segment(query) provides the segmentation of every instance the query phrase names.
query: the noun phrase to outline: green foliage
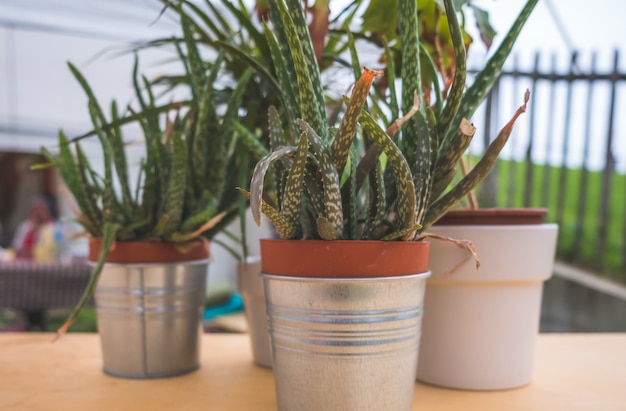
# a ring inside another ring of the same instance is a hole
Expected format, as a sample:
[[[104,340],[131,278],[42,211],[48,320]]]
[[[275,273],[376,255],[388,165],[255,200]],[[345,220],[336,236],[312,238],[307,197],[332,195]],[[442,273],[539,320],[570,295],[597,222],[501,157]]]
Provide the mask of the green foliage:
[[[299,141],[292,145],[276,145],[256,166],[250,186],[251,209],[257,224],[262,211],[272,220],[282,238],[361,239],[415,239],[421,230],[431,224],[475,187],[488,173],[511,132],[514,122],[524,110],[528,98],[496,138],[479,164],[453,187],[449,187],[456,169],[456,164],[468,146],[476,129],[465,119],[471,116],[492,87],[517,36],[538,0],[529,0],[500,46],[469,88],[466,83],[466,37],[458,21],[452,0],[445,0],[445,19],[418,13],[415,0],[398,0],[397,6],[384,4],[395,12],[395,19],[381,18],[385,14],[375,12],[381,2],[371,1],[364,23],[399,39],[400,71],[399,79],[390,58],[385,80],[370,104],[366,104],[374,78],[382,73],[366,69],[355,85],[338,128],[331,137],[331,125],[317,97],[321,88],[318,69],[303,19],[290,16],[302,16],[300,1],[272,0],[269,4],[273,30],[264,30],[269,44],[281,44],[278,39],[286,39],[281,52],[272,54],[279,81],[296,80],[285,87],[286,130],[279,129],[276,111],[270,109],[270,135],[281,136],[288,135],[287,141]],[[451,84],[439,84],[435,63],[421,42],[424,27],[442,32],[436,25],[444,21],[445,25],[454,64]],[[271,199],[264,179],[271,165],[275,168],[276,196]],[[353,60],[357,58],[353,38],[348,34],[347,44]],[[380,121],[390,111],[395,117],[382,128]],[[395,82],[401,83],[401,102],[396,101]],[[296,124],[300,134],[298,139],[290,119],[300,116]],[[391,50],[384,41],[385,56],[390,56]],[[389,87],[390,97],[384,97],[385,85]],[[396,119],[399,106],[405,115]],[[296,98],[288,97],[289,90],[293,90]],[[432,93],[436,103],[431,106]]]
[[[141,88],[136,63],[133,77],[138,108],[128,107],[128,113],[121,117],[114,102],[111,106],[111,116],[107,118],[87,81],[75,66],[69,63],[69,67],[87,95],[93,130],[99,141],[104,169],[103,177],[91,166],[81,147],[82,136],[70,141],[61,130],[59,134],[59,153],[55,154],[43,147],[43,153],[57,170],[76,202],[79,212],[77,219],[89,236],[103,238],[103,247],[89,284],[81,300],[64,326],[59,331],[60,335],[66,330],[93,293],[111,244],[115,241],[162,241],[175,243],[183,247],[191,241],[206,241],[222,230],[225,225],[238,215],[240,202],[234,187],[240,179],[240,159],[232,146],[237,140],[235,123],[239,121],[238,111],[252,73],[250,69],[244,71],[233,89],[217,89],[217,80],[223,59],[218,58],[213,65],[207,66],[199,59],[199,52],[190,32],[185,30],[186,55],[177,47],[191,89],[192,101],[161,107],[157,106],[151,84],[145,79]],[[129,179],[131,174],[126,145],[121,126],[130,123],[138,124],[143,132],[145,155],[141,160],[134,195]],[[216,103],[218,94],[230,96],[221,104]]]

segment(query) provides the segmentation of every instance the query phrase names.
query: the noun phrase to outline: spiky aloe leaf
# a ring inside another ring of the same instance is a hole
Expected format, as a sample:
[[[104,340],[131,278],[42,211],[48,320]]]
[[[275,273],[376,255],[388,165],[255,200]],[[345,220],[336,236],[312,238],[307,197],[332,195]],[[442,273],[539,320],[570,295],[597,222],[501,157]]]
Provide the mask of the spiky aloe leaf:
[[[296,74],[302,119],[311,125],[314,130],[319,130],[323,141],[329,141],[328,124],[326,117],[326,107],[324,102],[319,70],[314,54],[304,14],[300,0],[290,2],[289,11],[282,0],[273,0],[280,14],[284,27],[286,37]]]
[[[465,93],[458,111],[452,122],[444,141],[451,139],[456,132],[463,118],[471,118],[477,108],[487,95],[495,83],[501,72],[503,66],[520,32],[539,0],[528,0],[498,48],[488,61],[485,66],[476,76],[472,84]]]
[[[366,68],[365,68],[361,76],[355,85],[346,112],[343,117],[339,128],[332,142],[331,149],[331,154],[337,173],[341,176],[346,163],[355,134],[360,114],[367,99],[368,94],[375,77],[382,75],[384,73]]]
[[[323,239],[330,240],[340,238],[343,228],[343,216],[341,194],[339,180],[339,176],[333,162],[329,150],[325,147],[322,139],[306,121],[300,119],[297,121],[299,126],[306,134],[311,144],[312,150],[319,163],[323,186],[325,215],[318,218],[318,232]]]
[[[89,193],[88,184],[85,184],[80,178],[80,170],[77,166],[69,146],[67,138],[63,131],[59,131],[59,145],[60,151],[58,156],[54,154],[46,148],[42,147],[42,153],[55,167],[63,180],[75,199],[80,210],[83,215],[79,220],[91,235],[100,235],[101,217],[97,208],[93,208],[93,205],[89,199]]]
[[[102,246],[98,259],[86,288],[80,300],[70,314],[68,318],[58,330],[56,334],[55,340],[61,337],[73,323],[89,300],[93,294],[95,289],[110,249],[113,243],[119,227],[117,223],[106,222],[103,227]]]
[[[373,217],[368,216],[368,220],[366,224],[369,228],[365,235],[365,239],[373,239],[376,230],[382,225],[387,213],[385,187],[383,173],[380,161],[377,158],[376,166],[370,176],[373,182],[371,185],[374,191],[372,200],[371,201],[370,210],[373,210]]]
[[[181,13],[181,24],[183,31],[184,40],[187,50],[187,58],[183,60],[188,61],[188,66],[190,71],[189,75],[189,79],[192,86],[191,89],[195,100],[199,100],[203,97],[197,94],[200,91],[204,92],[204,86],[206,83],[206,76],[203,63],[195,40],[191,29],[192,20],[185,14]]]
[[[399,222],[398,225],[398,231],[415,226],[416,210],[416,197],[415,188],[409,166],[406,160],[399,149],[387,134],[380,127],[372,117],[366,111],[361,112],[360,122],[364,130],[369,133],[372,139],[382,148],[388,159],[388,163],[391,167],[395,177],[397,193],[397,209]]]
[[[435,152],[436,139],[431,137],[436,136],[436,131],[431,129],[427,120],[422,112],[417,112],[415,115],[416,133],[416,149],[415,162],[413,172],[413,181],[415,185],[416,194],[416,217],[418,222],[423,215],[423,211],[428,204],[428,199],[430,195],[432,180],[432,168],[433,152]]]
[[[221,0],[221,2],[234,16],[241,27],[245,29],[245,33],[249,35],[254,41],[255,46],[259,48],[259,55],[268,55],[269,51],[268,46],[262,33],[258,30],[246,8],[246,6],[241,3],[239,8],[232,4],[232,0]],[[234,31],[226,32],[227,33],[232,33]]]
[[[470,172],[455,186],[442,197],[431,205],[424,220],[425,229],[438,219],[451,207],[466,195],[484,179],[491,170],[497,159],[500,152],[508,140],[516,121],[521,114],[525,112],[530,93],[527,89],[524,99],[524,104],[518,108],[512,119],[502,128],[498,135],[487,148],[482,158]]]
[[[268,44],[271,58],[273,63],[276,76],[280,85],[281,91],[284,96],[284,102],[292,121],[301,117],[299,105],[299,96],[296,90],[293,89],[296,83],[291,81],[291,74],[277,41],[274,32],[264,23],[264,31],[266,40]]]
[[[102,124],[106,124],[106,119],[103,111],[99,105],[95,96],[89,84],[85,78],[81,73],[72,63],[68,62],[68,66],[75,77],[83,89],[87,96],[89,101],[93,103],[96,115]]]
[[[191,241],[199,238],[205,232],[215,228],[218,224],[224,221],[229,214],[225,211],[224,211],[203,221],[203,224],[192,232],[186,233],[176,232],[171,235],[171,241],[177,243],[183,243]]]
[[[111,151],[116,173],[121,187],[122,193],[123,203],[128,205],[129,207],[134,208],[134,202],[129,184],[128,169],[128,165],[126,157],[126,153],[122,136],[121,131],[119,126],[111,126],[111,131],[109,134],[109,139],[111,147]],[[114,100],[111,105],[111,116],[112,124],[118,124],[119,120],[119,116],[116,104]]]
[[[216,206],[214,205],[212,206],[208,206],[207,209],[203,210],[196,214],[189,217],[182,223],[180,227],[180,231],[182,234],[186,234],[194,230],[199,226],[205,222],[209,220],[215,216],[217,212]]]
[[[239,122],[234,122],[233,126],[235,130],[239,136],[242,142],[245,147],[257,160],[267,155],[268,154],[268,150],[251,131]]]
[[[434,62],[428,51],[423,43],[420,43],[420,58],[422,58],[421,63],[425,63],[425,67],[421,67],[422,70],[427,70],[427,76],[433,79],[437,79],[438,75]],[[431,105],[432,108],[438,117],[441,114],[443,105],[443,99],[442,95],[441,86],[438,81],[432,82],[435,99],[435,103]]]
[[[454,137],[450,142],[448,148],[441,153],[437,159],[433,173],[434,178],[431,196],[431,201],[436,201],[445,190],[454,177],[457,164],[463,154],[466,150],[470,143],[476,130],[474,126],[464,119]]]
[[[443,136],[447,133],[451,122],[457,113],[462,99],[466,84],[466,54],[462,31],[459,25],[452,0],[444,0],[447,19],[455,55],[455,69],[453,82],[447,97],[445,106],[439,118],[438,131],[438,135]]]
[[[286,144],[285,137],[279,116],[274,106],[270,106],[268,110],[268,119],[269,141],[270,150],[274,151],[282,147]],[[276,163],[274,167],[275,183],[277,201],[277,205],[282,203],[284,188],[284,184],[286,177],[286,166],[281,162]]]
[[[350,194],[348,197],[347,211],[348,209],[347,222],[346,226],[344,229],[344,239],[357,239],[358,233],[358,221],[359,217],[358,212],[358,207],[359,199],[357,195],[356,184],[356,167],[357,157],[355,149],[350,151],[349,174],[348,179],[350,190]],[[347,209],[344,206],[344,211]]]
[[[257,225],[260,225],[261,219],[262,196],[265,176],[271,163],[285,156],[293,156],[297,149],[296,147],[290,146],[286,146],[272,152],[266,156],[257,163],[253,172],[250,184],[250,207],[253,218]]]
[[[318,184],[318,180],[316,177],[318,166],[313,162],[309,162],[306,170],[305,181],[304,185],[306,194],[305,198],[308,200],[308,204],[316,216],[324,215],[325,211],[324,203],[323,188]]]
[[[110,142],[104,131],[104,126],[99,116],[99,110],[96,103],[89,101],[89,111],[100,142],[103,154],[104,171],[105,173],[104,188],[102,194],[102,211],[104,222],[110,221],[114,221],[116,217],[115,210],[116,206],[115,204],[116,200],[113,186],[112,157]]]
[[[285,145],[285,138],[282,127],[279,115],[275,107],[271,105],[268,110],[268,125],[270,145],[270,150],[275,150]]]
[[[353,74],[356,82],[360,78],[361,74],[361,66],[354,37],[347,23],[343,26],[343,31],[346,33],[348,48],[350,52],[350,58],[352,66]]]
[[[182,218],[184,203],[184,197],[186,182],[187,149],[185,140],[179,132],[174,132],[172,136],[172,155],[170,179],[169,180],[162,215],[168,216],[168,221],[163,230],[163,237],[167,237],[178,229]]]
[[[201,87],[202,92],[197,109],[197,118],[190,117],[187,121],[192,121],[195,126],[193,133],[193,155],[192,160],[194,173],[193,174],[194,181],[193,184],[197,193],[209,188],[215,182],[207,180],[207,174],[213,166],[212,162],[217,157],[221,157],[223,152],[214,153],[210,150],[217,147],[209,147],[217,137],[218,123],[218,118],[214,102],[215,96],[213,87],[215,78],[216,78],[224,58],[221,52],[213,66],[209,75],[205,80]]]
[[[306,167],[309,143],[306,133],[302,132],[293,161],[288,173],[284,190],[282,202],[280,210],[287,222],[294,227],[299,227],[299,220],[303,190],[304,176],[306,171]]]
[[[83,214],[88,217],[92,229],[95,227],[100,227],[102,224],[102,213],[98,205],[98,200],[102,193],[102,189],[90,183],[89,178],[94,176],[88,175],[93,172],[87,158],[78,142],[76,144],[76,169],[80,185],[85,194],[84,204],[79,203],[79,206]]]
[[[392,119],[399,118],[399,111],[396,88],[395,80],[396,80],[395,72],[395,68],[394,57],[388,44],[388,40],[383,37],[384,51],[386,62],[385,75],[387,79],[387,84],[389,88],[389,105],[391,112]]]
[[[215,197],[221,198],[223,193],[226,181],[226,174],[228,158],[227,151],[227,145],[233,134],[233,123],[238,119],[238,112],[248,83],[252,75],[251,68],[243,73],[231,95],[227,105],[226,110],[222,117],[220,126],[215,135],[196,135],[196,138],[205,138],[208,142],[208,156],[206,168],[205,186],[211,194]]]
[[[401,105],[403,113],[407,113],[413,105],[415,92],[418,95],[419,107],[423,107],[423,102],[420,70],[418,25],[417,4],[416,0],[398,0],[399,10],[399,22],[401,38],[402,62],[401,70],[402,86],[402,103]],[[400,140],[400,148],[409,164],[415,164],[415,154],[417,151],[416,143],[417,127],[416,120],[412,119],[407,122],[403,134],[404,137]]]
[[[266,202],[262,200],[259,208],[267,217],[272,223],[278,234],[281,239],[293,239],[297,238],[294,235],[296,231],[292,225],[284,218],[280,212]],[[240,192],[244,194],[252,203],[252,194],[249,192],[241,188],[237,188]],[[260,212],[259,215],[260,218]]]

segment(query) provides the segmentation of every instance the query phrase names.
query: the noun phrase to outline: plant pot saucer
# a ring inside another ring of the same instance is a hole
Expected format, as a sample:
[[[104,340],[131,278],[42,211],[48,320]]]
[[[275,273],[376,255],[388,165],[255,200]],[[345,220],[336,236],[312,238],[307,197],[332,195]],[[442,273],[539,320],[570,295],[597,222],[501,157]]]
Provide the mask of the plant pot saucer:
[[[547,214],[547,209],[539,208],[485,208],[483,209],[474,209],[450,210],[435,223],[435,225],[527,225],[542,224],[544,218]]]

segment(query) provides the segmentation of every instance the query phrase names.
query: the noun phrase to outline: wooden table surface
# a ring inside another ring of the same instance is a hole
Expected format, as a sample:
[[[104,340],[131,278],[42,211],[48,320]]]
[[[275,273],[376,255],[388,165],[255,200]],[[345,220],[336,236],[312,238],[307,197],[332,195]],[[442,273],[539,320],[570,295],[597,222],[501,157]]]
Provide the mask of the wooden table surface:
[[[52,344],[52,334],[30,333],[0,333],[0,411],[74,411],[126,411],[193,410],[264,411],[275,410],[273,371],[253,366],[247,334],[204,334],[202,346],[202,365],[200,370],[184,376],[159,380],[129,380],[110,377],[101,372],[100,346],[97,334],[71,333]],[[448,390],[416,383],[413,410],[471,410],[490,411],[540,410],[561,411],[589,410],[596,411],[626,410],[626,334],[543,334],[538,339],[534,382],[524,388],[497,392],[472,392]]]

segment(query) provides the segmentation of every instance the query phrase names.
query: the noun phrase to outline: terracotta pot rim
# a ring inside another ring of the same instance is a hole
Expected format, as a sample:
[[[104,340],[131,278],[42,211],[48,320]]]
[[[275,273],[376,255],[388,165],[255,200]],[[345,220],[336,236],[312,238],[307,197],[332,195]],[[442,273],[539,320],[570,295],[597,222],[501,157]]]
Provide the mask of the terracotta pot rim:
[[[308,278],[341,279],[394,277],[420,274],[428,271],[428,257],[429,243],[425,241],[391,241],[369,240],[299,240],[261,239],[261,270],[264,274],[278,276]]]
[[[127,266],[138,265],[144,266],[151,265],[174,264],[180,263],[191,264],[203,264],[209,262],[210,252],[207,244],[203,242],[195,242],[189,243],[189,249],[185,251],[178,249],[174,243],[166,242],[116,241],[109,253],[105,261],[109,265],[123,265]],[[98,238],[89,238],[89,247],[88,262],[94,264],[98,259],[102,244],[102,239]]]
[[[543,224],[543,221],[548,212],[547,208],[481,208],[477,209],[466,209],[450,210],[443,215],[434,225],[439,226],[453,225],[457,226],[464,225],[535,225]]]

